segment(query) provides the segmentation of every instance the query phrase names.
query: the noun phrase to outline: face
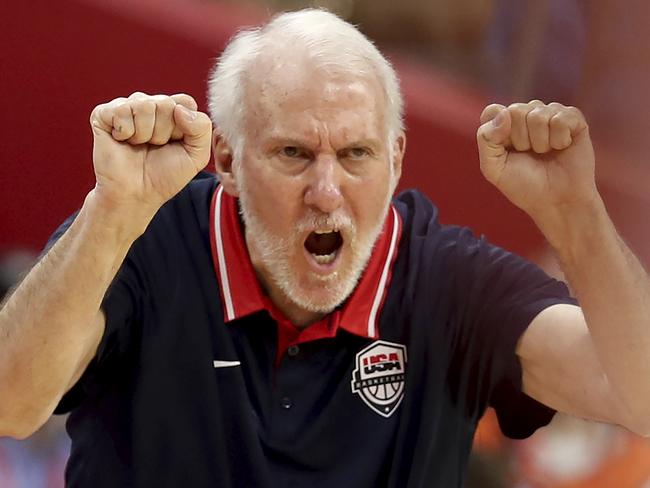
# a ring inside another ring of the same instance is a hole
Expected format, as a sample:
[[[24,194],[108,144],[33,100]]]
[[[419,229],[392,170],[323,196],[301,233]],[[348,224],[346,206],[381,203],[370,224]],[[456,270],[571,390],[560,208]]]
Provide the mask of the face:
[[[258,277],[274,302],[290,317],[330,312],[350,295],[364,269],[376,240],[382,230],[392,194],[400,172],[403,138],[393,144],[396,149],[390,155],[384,116],[384,99],[378,85],[353,77],[311,76],[289,70],[282,76],[267,77],[271,80],[248,87],[247,99],[251,100],[245,125],[246,136],[240,159],[232,164],[233,192],[239,197],[249,252]]]

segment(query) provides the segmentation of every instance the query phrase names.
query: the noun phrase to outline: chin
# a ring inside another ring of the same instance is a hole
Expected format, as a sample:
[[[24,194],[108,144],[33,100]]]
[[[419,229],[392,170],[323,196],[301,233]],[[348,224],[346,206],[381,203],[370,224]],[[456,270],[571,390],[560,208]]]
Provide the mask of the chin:
[[[335,310],[345,299],[341,300],[337,297],[332,298],[332,297],[325,298],[321,296],[296,296],[295,294],[290,298],[294,303],[304,311],[327,314]]]
[[[287,296],[297,305],[308,312],[329,313],[333,311],[345,301],[352,294],[357,282],[350,277],[342,279],[336,272],[325,279],[321,276],[313,277],[309,279],[309,283],[295,283],[294,286],[290,286],[286,291]]]

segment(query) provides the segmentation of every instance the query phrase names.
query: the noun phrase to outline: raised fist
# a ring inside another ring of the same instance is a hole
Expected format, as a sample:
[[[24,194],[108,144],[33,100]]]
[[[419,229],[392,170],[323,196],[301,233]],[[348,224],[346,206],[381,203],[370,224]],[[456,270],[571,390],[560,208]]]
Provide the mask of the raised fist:
[[[135,206],[155,213],[159,207],[179,191],[208,163],[211,143],[211,122],[207,115],[197,111],[197,104],[190,95],[181,94],[169,96],[161,95],[150,96],[143,93],[135,93],[126,98],[118,98],[96,107],[91,114],[90,120],[94,136],[93,158],[96,181],[95,194],[106,203],[122,208]]]
[[[528,103],[518,103],[507,106],[493,104],[486,107],[481,116],[481,124],[477,133],[481,170],[488,181],[492,183],[513,203],[524,210],[536,221],[547,213],[570,210],[571,206],[580,205],[593,200],[597,195],[594,172],[594,154],[587,125],[583,115],[578,109],[555,103],[545,104],[536,100]]]

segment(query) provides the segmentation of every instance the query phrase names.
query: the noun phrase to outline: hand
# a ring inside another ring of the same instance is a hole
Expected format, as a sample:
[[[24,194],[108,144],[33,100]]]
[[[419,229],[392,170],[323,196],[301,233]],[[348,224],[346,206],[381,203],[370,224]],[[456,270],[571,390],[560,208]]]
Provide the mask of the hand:
[[[537,222],[548,214],[567,211],[573,206],[592,202],[598,195],[595,184],[594,167],[594,153],[585,119],[579,110],[556,103],[546,105],[539,101],[532,101],[526,104],[519,103],[508,106],[493,104],[486,107],[481,116],[481,124],[477,133],[481,170],[486,179],[496,186],[511,202],[525,211]]]
[[[153,215],[159,207],[184,187],[208,162],[210,156],[211,134],[211,123],[207,115],[197,111],[197,104],[190,96],[183,94],[169,96],[161,95],[151,96],[141,93],[135,93],[127,98],[118,98],[94,108],[90,120],[94,136],[93,159],[96,178],[95,194],[105,203],[122,209],[126,207],[137,208]]]

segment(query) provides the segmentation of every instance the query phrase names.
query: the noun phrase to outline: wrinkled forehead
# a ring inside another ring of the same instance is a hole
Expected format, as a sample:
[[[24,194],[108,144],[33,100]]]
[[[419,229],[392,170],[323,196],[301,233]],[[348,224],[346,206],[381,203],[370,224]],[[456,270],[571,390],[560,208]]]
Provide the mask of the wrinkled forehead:
[[[299,125],[307,119],[324,120],[339,124],[359,126],[360,130],[377,132],[378,138],[385,131],[386,98],[379,82],[376,78],[367,74],[359,75],[326,66],[320,66],[314,61],[303,55],[291,56],[282,56],[278,54],[270,54],[260,58],[251,71],[244,88],[244,98],[246,118],[245,125],[249,127],[276,125]]]

